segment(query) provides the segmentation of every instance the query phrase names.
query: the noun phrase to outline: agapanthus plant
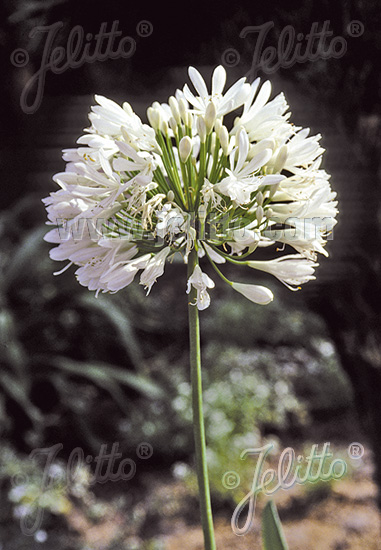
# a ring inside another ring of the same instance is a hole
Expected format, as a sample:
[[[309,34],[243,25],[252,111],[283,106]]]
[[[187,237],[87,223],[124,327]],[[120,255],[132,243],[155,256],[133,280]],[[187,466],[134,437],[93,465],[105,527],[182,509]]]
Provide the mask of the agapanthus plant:
[[[148,124],[142,122],[128,103],[119,104],[98,95],[89,115],[91,125],[78,140],[79,148],[63,150],[67,169],[53,178],[61,188],[44,199],[50,224],[57,225],[44,238],[57,246],[50,251],[51,259],[68,261],[62,272],[74,263],[79,283],[96,292],[116,292],[131,284],[137,273],[148,294],[156,281],[164,272],[165,264],[176,256],[189,266],[183,289],[189,294],[189,317],[196,455],[206,548],[214,548],[205,454],[205,441],[202,412],[198,311],[209,307],[214,280],[200,268],[199,259],[205,257],[218,275],[236,291],[257,304],[267,304],[274,298],[270,289],[260,285],[231,281],[223,273],[226,262],[272,274],[292,290],[314,278],[317,253],[328,255],[324,247],[328,236],[336,222],[336,195],[331,189],[328,175],[320,166],[324,150],[319,144],[320,135],[309,136],[309,130],[291,124],[286,100],[282,93],[270,101],[271,83],[256,79],[251,85],[242,77],[224,93],[226,73],[221,65],[214,70],[210,91],[197,69],[189,67],[189,75],[194,91],[187,84],[165,103],[154,102],[147,110]],[[256,249],[262,247],[273,249],[273,258],[267,261],[254,259]],[[235,111],[237,116],[229,129],[224,123],[225,116]],[[286,244],[294,249],[293,254],[286,250]]]

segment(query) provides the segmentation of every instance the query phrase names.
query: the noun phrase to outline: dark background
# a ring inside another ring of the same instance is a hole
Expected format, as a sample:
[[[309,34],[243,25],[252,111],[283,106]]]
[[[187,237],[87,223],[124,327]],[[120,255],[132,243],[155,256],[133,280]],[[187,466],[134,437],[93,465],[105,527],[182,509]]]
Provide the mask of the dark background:
[[[297,64],[260,77],[272,79],[274,92],[285,91],[296,124],[311,127],[313,133],[321,132],[325,153],[324,167],[332,174],[331,185],[338,193],[340,214],[333,240],[327,245],[331,258],[321,262],[316,282],[309,283],[303,293],[290,293],[279,284],[275,289],[286,308],[302,307],[306,318],[315,316],[334,345],[342,371],[350,384],[354,399],[344,412],[351,420],[344,430],[338,419],[335,429],[348,444],[361,432],[375,451],[375,480],[381,486],[381,409],[378,402],[381,391],[380,309],[381,305],[380,252],[380,192],[381,114],[380,91],[381,11],[377,2],[354,0],[336,2],[320,1],[214,3],[171,5],[108,1],[100,3],[63,0],[54,2],[3,1],[0,8],[0,35],[2,74],[0,111],[1,165],[0,207],[2,211],[1,246],[2,365],[13,381],[27,379],[23,396],[9,390],[9,378],[2,379],[3,437],[25,453],[37,445],[66,441],[69,452],[76,444],[96,448],[100,441],[117,437],[115,403],[124,401],[117,389],[101,388],[95,374],[86,378],[82,374],[72,375],[80,364],[95,362],[123,366],[136,375],[153,375],[139,364],[165,352],[170,363],[187,353],[187,332],[181,280],[185,273],[176,265],[162,288],[148,305],[139,293],[128,293],[111,301],[118,317],[111,319],[107,304],[94,306],[69,272],[52,282],[53,264],[46,259],[48,248],[41,242],[45,215],[40,199],[55,189],[50,177],[64,168],[60,149],[71,147],[88,124],[87,115],[95,92],[119,101],[129,101],[140,117],[154,100],[163,101],[187,80],[186,67],[193,64],[208,78],[214,66],[225,62],[229,83],[250,72],[255,43],[254,35],[239,37],[243,27],[274,21],[264,46],[277,45],[279,34],[286,25],[292,25],[298,33],[308,34],[313,22],[330,21],[330,31],[348,41],[345,56]],[[33,114],[25,114],[19,105],[22,88],[40,66],[45,41],[28,35],[35,26],[63,22],[54,44],[65,46],[73,25],[82,25],[86,33],[97,33],[102,22],[107,22],[107,31],[116,19],[124,36],[136,39],[136,51],[131,58],[94,62],[58,75],[48,72],[41,107]],[[191,456],[191,443],[180,440],[170,451],[163,449],[156,459],[155,467]],[[155,388],[122,382],[129,403],[140,403],[141,395],[160,400]],[[15,67],[9,60],[16,47],[28,50],[30,61],[24,68]],[[94,381],[102,397],[102,409],[86,408]],[[62,381],[52,377],[59,356],[68,359]],[[232,48],[240,55],[237,65],[227,66],[225,52]],[[140,37],[137,28],[143,19],[152,25],[152,34]],[[348,34],[352,21],[361,21],[364,31],[359,37]],[[251,340],[259,345],[272,345],[271,337],[253,334]],[[279,325],[281,310],[275,310],[269,325],[271,331]],[[153,367],[154,383],[167,383]],[[308,339],[316,328],[313,322],[305,327]],[[216,297],[225,300],[225,290],[217,285]],[[86,404],[75,405],[76,396]],[[288,436],[295,436],[290,422]],[[109,391],[110,401],[101,393]],[[127,420],[132,411],[127,406]]]

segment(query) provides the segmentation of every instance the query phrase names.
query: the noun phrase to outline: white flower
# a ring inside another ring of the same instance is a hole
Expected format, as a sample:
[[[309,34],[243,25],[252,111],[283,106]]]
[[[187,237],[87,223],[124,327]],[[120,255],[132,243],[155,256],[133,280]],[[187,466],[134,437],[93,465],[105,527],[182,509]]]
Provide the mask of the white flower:
[[[328,252],[323,248],[326,243],[323,236],[327,229],[326,227],[320,227],[311,222],[311,220],[295,219],[293,221],[296,227],[279,230],[268,230],[264,231],[264,236],[284,244],[292,246],[294,249],[305,257],[311,260],[316,260],[316,253],[318,252],[328,257]]]
[[[56,275],[75,265],[78,282],[97,292],[115,292],[129,285],[141,270],[140,282],[149,292],[157,278],[163,274],[167,257],[175,255],[187,264],[190,257],[206,257],[224,281],[252,301],[264,304],[272,300],[272,293],[264,287],[231,282],[221,272],[227,262],[242,266],[248,265],[272,274],[292,289],[314,278],[317,254],[329,255],[324,248],[336,222],[337,208],[336,194],[332,191],[328,174],[320,168],[324,149],[319,146],[320,135],[310,136],[309,131],[290,123],[287,103],[282,93],[270,100],[271,84],[266,81],[261,87],[259,78],[250,85],[243,77],[225,92],[226,72],[221,65],[213,72],[210,92],[198,70],[190,66],[189,74],[195,93],[186,85],[163,103],[153,102],[147,113],[150,124],[144,124],[128,103],[119,104],[99,95],[89,115],[91,125],[77,141],[78,147],[63,150],[66,170],[53,176],[59,188],[43,200],[47,211],[48,224],[57,226],[46,234],[45,240],[56,245],[50,252],[50,258],[67,263]],[[197,291],[196,303],[200,310],[209,306],[210,298],[207,289],[214,287],[213,281],[197,266],[188,281],[188,293],[193,286]],[[276,247],[290,245],[299,253],[264,262],[255,262],[251,256],[258,247]],[[223,116],[238,109],[242,111],[229,129]]]
[[[232,134],[236,133],[242,125],[246,129],[250,142],[257,142],[265,138],[282,136],[285,132],[289,133],[291,129],[290,125],[287,121],[290,115],[286,113],[288,106],[282,93],[268,103],[271,92],[271,83],[267,80],[259,90],[260,79],[258,78],[252,83],[250,92],[245,101],[242,116],[237,119],[232,130]]]
[[[151,258],[151,254],[147,254],[131,261],[119,261],[110,267],[100,278],[100,282],[103,286],[105,291],[116,292],[127,286],[133,282],[135,276],[140,269],[144,269],[147,265]]]
[[[156,233],[158,237],[164,238],[168,235],[171,241],[173,241],[175,235],[177,235],[183,231],[183,227],[185,222],[185,217],[183,212],[177,207],[174,208],[170,203],[166,203],[161,210],[157,212],[157,217],[158,221],[156,227]]]
[[[202,242],[203,246],[208,255],[214,263],[221,264],[226,263],[226,259],[215,251],[212,247],[205,242]]]
[[[285,177],[280,175],[260,176],[253,176],[272,156],[272,149],[265,149],[260,152],[245,165],[248,156],[249,148],[249,140],[246,132],[242,129],[238,135],[238,158],[236,162],[237,148],[230,153],[230,169],[225,169],[229,175],[216,185],[217,190],[221,193],[228,196],[239,205],[247,204],[251,199],[252,193],[258,190],[261,186],[279,183]]]
[[[91,248],[93,254],[75,273],[78,281],[81,285],[86,286],[90,289],[98,292],[112,290],[108,285],[108,281],[107,274],[110,272],[114,265],[119,265],[126,263],[134,257],[138,252],[137,247],[130,243],[123,242],[119,243],[117,241],[108,243],[107,240],[102,240],[99,246]],[[131,281],[125,278],[120,288],[128,285]],[[86,258],[81,255],[82,263]],[[117,264],[115,261],[116,256],[118,260]]]
[[[145,268],[140,277],[140,284],[144,285],[147,290],[147,295],[149,294],[151,289],[153,285],[156,281],[158,277],[163,275],[165,262],[171,250],[170,247],[166,247],[158,253],[153,256]]]
[[[131,107],[128,103],[123,103],[123,108],[111,100],[99,95],[95,95],[95,99],[99,105],[92,107],[92,112],[89,116],[92,125],[89,131],[94,132],[113,137],[123,136],[123,130],[128,138],[129,142],[142,150],[149,151],[156,151],[160,153],[160,149],[156,141],[154,129],[141,122],[140,118],[134,113]]]
[[[212,100],[216,108],[217,117],[228,113],[240,107],[244,102],[250,91],[250,85],[245,83],[246,78],[242,78],[238,81],[223,95],[223,91],[226,81],[226,72],[223,66],[220,65],[214,70],[212,78],[212,90],[210,95],[206,85],[200,73],[194,67],[189,67],[189,76],[198,94],[197,96],[193,95],[188,86],[184,85],[183,93],[188,102],[194,106],[196,113],[205,115],[209,102]]]
[[[138,171],[141,176],[151,176],[157,167],[153,155],[144,151],[138,152],[132,147],[126,143],[117,141],[118,150],[128,158],[117,157],[113,162],[114,170],[118,171],[131,172]]]
[[[257,269],[272,274],[292,290],[298,290],[300,285],[316,278],[314,275],[314,268],[318,266],[318,264],[305,258],[299,254],[294,254],[292,255],[287,255],[273,260],[265,261],[248,261],[247,265],[252,268]]]
[[[258,304],[262,305],[266,305],[273,300],[273,294],[268,288],[258,285],[239,283],[233,282],[231,286],[238,292],[244,296],[251,301]]]
[[[210,304],[210,297],[206,289],[209,288],[213,288],[215,285],[212,279],[206,274],[202,272],[200,266],[196,265],[192,274],[188,279],[187,288],[187,293],[189,294],[191,290],[191,285],[195,288],[197,292],[196,303],[198,309],[201,310],[206,309]]]
[[[309,127],[304,129],[301,129],[292,136],[287,143],[287,160],[285,164],[285,169],[294,173],[295,167],[301,166],[306,167],[311,164],[314,160],[324,152],[324,149],[320,147],[319,142],[321,138],[320,134],[308,137],[310,131]]]

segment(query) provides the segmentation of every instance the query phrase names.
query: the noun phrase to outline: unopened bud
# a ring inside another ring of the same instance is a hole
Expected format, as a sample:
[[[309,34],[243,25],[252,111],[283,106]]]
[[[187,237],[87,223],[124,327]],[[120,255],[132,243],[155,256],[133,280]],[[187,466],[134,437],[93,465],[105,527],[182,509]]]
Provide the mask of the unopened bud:
[[[186,163],[191,153],[192,149],[192,142],[189,136],[185,136],[180,140],[179,147],[179,152],[180,160],[184,163]]]
[[[187,119],[186,123],[185,123],[188,128],[192,128],[193,126],[193,116],[191,112],[189,110],[187,113]]]
[[[222,126],[220,131],[219,134],[219,138],[223,153],[226,156],[228,154],[229,144],[229,136],[227,128],[224,126]]]
[[[256,211],[256,218],[259,224],[260,224],[264,216],[264,212],[262,206],[258,206],[258,207]]]
[[[220,118],[217,118],[215,122],[214,127],[217,136],[218,136],[220,131],[222,127],[222,122]]]
[[[266,219],[267,217],[268,219],[272,217],[274,212],[273,211],[271,208],[267,208],[265,212]]]
[[[147,110],[147,117],[150,124],[155,131],[157,131],[160,127],[161,123],[161,119],[160,112],[156,109],[150,106]]]
[[[167,198],[169,202],[173,202],[174,198],[174,192],[171,190],[169,190],[167,194]]]
[[[214,124],[216,120],[216,116],[217,112],[216,113],[216,108],[213,102],[211,101],[208,105],[206,109],[205,116],[205,121],[207,133],[209,135],[213,128]]]
[[[161,130],[164,135],[168,135],[168,131],[169,129],[168,124],[166,120],[163,120],[161,124]]]
[[[181,123],[181,118],[179,110],[179,107],[177,99],[173,96],[172,95],[169,99],[169,105],[173,116],[176,121],[177,125]]]
[[[175,119],[173,118],[175,117],[170,117],[169,122],[168,120],[169,126],[174,134],[177,134],[177,124]]]
[[[184,124],[186,124],[187,118],[188,109],[187,102],[182,98],[181,98],[178,103],[179,111]]]
[[[130,116],[134,114],[134,112],[131,106],[128,102],[124,102],[122,106],[124,111]]]
[[[199,117],[198,115],[196,124],[197,126],[197,131],[200,138],[200,141],[201,143],[205,143],[206,139],[206,127],[204,119],[200,116]]]

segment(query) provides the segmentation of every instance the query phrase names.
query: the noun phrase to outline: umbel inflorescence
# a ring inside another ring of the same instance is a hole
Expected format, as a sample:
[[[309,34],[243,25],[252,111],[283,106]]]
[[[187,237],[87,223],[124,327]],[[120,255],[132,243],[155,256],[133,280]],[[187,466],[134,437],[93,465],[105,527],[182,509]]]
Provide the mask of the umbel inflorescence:
[[[328,255],[324,248],[328,234],[336,223],[336,194],[331,190],[328,174],[320,168],[323,150],[319,144],[320,135],[309,137],[309,130],[294,126],[289,120],[288,105],[282,93],[270,101],[271,85],[267,80],[261,87],[259,78],[249,85],[243,77],[224,93],[226,73],[221,65],[213,71],[211,92],[195,67],[188,68],[195,93],[186,85],[165,103],[154,102],[147,112],[149,124],[143,124],[127,102],[121,105],[98,95],[89,115],[91,125],[78,140],[79,148],[64,150],[65,171],[53,177],[60,189],[44,199],[50,224],[57,225],[44,237],[47,241],[59,245],[50,251],[51,259],[69,261],[64,269],[73,264],[78,267],[74,273],[81,284],[97,292],[115,292],[129,285],[140,271],[140,282],[149,292],[159,276],[163,274],[166,261],[176,255],[186,263],[191,250],[196,249],[199,258],[206,256],[216,272],[237,291],[256,303],[267,304],[273,299],[272,291],[262,286],[232,282],[223,275],[223,264],[229,262],[270,273],[293,290],[314,277],[317,253]],[[197,307],[204,310],[210,303],[208,289],[215,287],[213,281],[197,264],[187,283],[187,293],[193,286],[197,291]],[[265,262],[250,259],[257,247],[274,247],[274,258]],[[236,110],[238,114],[229,130],[224,124],[224,116]],[[296,253],[282,255],[285,245],[291,246]]]

